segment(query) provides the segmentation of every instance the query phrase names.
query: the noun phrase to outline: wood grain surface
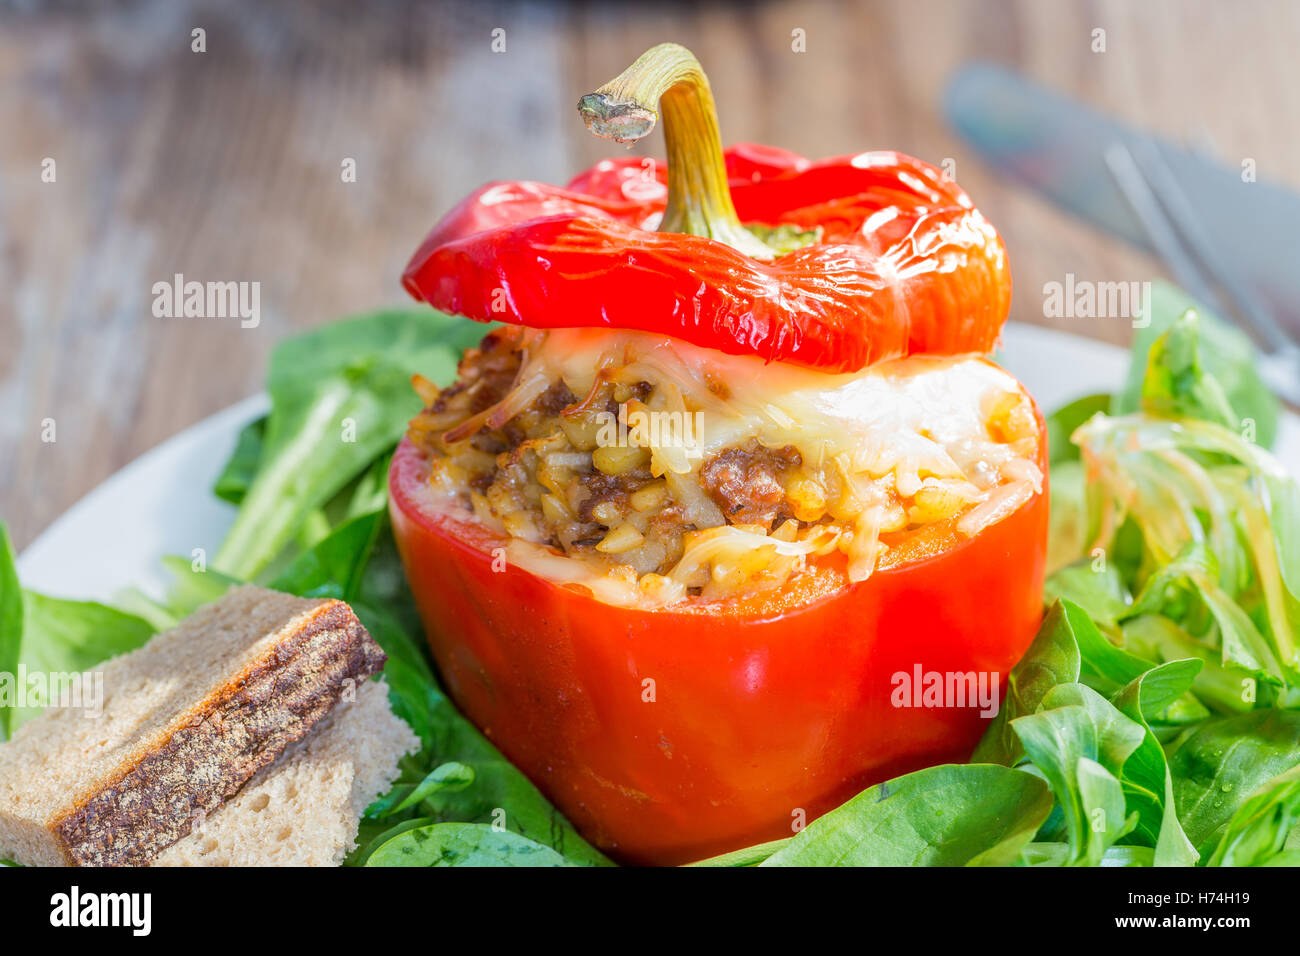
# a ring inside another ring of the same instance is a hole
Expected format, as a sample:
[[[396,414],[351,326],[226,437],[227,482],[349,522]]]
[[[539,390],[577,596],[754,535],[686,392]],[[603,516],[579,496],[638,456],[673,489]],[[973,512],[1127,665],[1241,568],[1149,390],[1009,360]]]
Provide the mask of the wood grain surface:
[[[185,0],[52,4],[0,2],[0,515],[20,548],[93,486],[156,443],[261,387],[268,350],[283,336],[347,313],[405,301],[397,275],[423,234],[462,194],[489,178],[564,180],[611,149],[585,134],[572,105],[653,43],[673,38],[695,50],[711,76],[725,139],[771,142],[814,156],[891,147],[937,162],[955,159],[956,175],[1006,237],[1018,292],[1012,318],[1043,324],[1041,287],[1070,273],[1099,280],[1150,278],[1159,266],[992,176],[946,126],[937,106],[943,85],[955,67],[975,58],[1008,65],[1129,121],[1181,138],[1209,138],[1226,162],[1255,157],[1261,177],[1300,187],[1300,2],[1204,0],[889,0],[882,2],[468,4],[306,4]],[[155,318],[151,286],[178,273],[190,279],[261,282],[261,324],[242,329],[238,320]],[[1125,321],[1069,319],[1055,323],[1078,333],[1123,343],[1131,331]],[[1091,52],[1091,30],[1106,29],[1107,51]],[[191,30],[206,30],[206,53],[191,52]],[[356,160],[356,183],[342,182],[341,163]],[[42,182],[44,159],[55,159],[56,181]],[[794,30],[804,30],[806,53],[791,50]],[[505,52],[491,49],[496,28],[505,30]],[[47,418],[55,423],[55,442],[41,441]],[[657,133],[644,149],[662,152]]]

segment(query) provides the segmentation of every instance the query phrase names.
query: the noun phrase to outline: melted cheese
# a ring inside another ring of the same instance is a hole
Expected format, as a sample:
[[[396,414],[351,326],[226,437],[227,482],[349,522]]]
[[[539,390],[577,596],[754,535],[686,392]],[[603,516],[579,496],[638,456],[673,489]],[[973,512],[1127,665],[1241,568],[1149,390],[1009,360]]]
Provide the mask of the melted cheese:
[[[919,483],[921,474],[959,478],[978,463],[1001,465],[1010,459],[1005,445],[988,437],[988,395],[1021,394],[1020,384],[1005,371],[974,356],[916,356],[875,365],[859,373],[833,375],[745,356],[730,356],[673,339],[640,333],[568,328],[532,336],[519,380],[527,383],[537,374],[551,381],[563,380],[576,395],[586,395],[601,368],[619,368],[623,380],[645,379],[661,387],[670,382],[680,394],[685,407],[666,411],[696,411],[695,449],[652,445],[656,472],[692,473],[710,456],[752,438],[772,448],[792,444],[810,461],[842,459],[848,472],[881,475],[896,471],[901,488]]]
[[[655,386],[643,408],[650,413],[690,416],[689,428],[648,429],[635,443],[650,449],[652,472],[666,478],[673,497],[699,531],[679,563],[667,573],[636,575],[631,566],[601,567],[516,536],[507,540],[510,561],[555,582],[580,585],[608,604],[656,607],[682,600],[703,569],[711,583],[702,591],[705,598],[779,583],[801,570],[809,557],[839,550],[847,554],[849,578],[860,581],[871,574],[883,549],[880,533],[937,520],[926,509],[961,515],[956,528],[968,536],[1011,514],[1041,490],[1036,419],[1020,384],[1006,372],[976,356],[917,356],[879,364],[858,373],[834,375],[746,356],[731,356],[662,336],[596,329],[527,330],[522,347],[524,359],[511,394],[479,416],[498,425],[530,405],[548,386],[561,381],[580,398],[607,380],[629,385],[644,381]],[[729,526],[698,480],[699,469],[710,457],[753,440],[771,448],[796,447],[804,463],[838,488],[831,524],[813,524],[781,540],[761,528]],[[1019,416],[1012,427],[999,429],[992,422],[1009,411]],[[490,513],[478,517],[490,526],[502,528]]]

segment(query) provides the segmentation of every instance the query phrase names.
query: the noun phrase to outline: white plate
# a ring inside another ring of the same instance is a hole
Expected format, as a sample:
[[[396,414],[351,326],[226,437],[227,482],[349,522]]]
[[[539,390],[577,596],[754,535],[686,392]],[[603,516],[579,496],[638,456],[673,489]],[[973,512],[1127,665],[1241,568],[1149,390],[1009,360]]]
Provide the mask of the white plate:
[[[190,556],[197,547],[213,555],[233,517],[234,508],[212,496],[211,488],[235,444],[240,428],[268,410],[268,397],[259,394],[202,421],[153,449],[94,489],[54,523],[18,557],[18,571],[24,586],[49,594],[79,599],[110,600],[118,591],[133,586],[160,597],[168,582],[159,560],[166,555]],[[1023,381],[1047,412],[1079,396],[1119,388],[1127,369],[1127,352],[1116,347],[1043,328],[1009,324],[1003,333],[1002,363]],[[1287,414],[1275,451],[1293,473],[1300,473],[1300,418]]]

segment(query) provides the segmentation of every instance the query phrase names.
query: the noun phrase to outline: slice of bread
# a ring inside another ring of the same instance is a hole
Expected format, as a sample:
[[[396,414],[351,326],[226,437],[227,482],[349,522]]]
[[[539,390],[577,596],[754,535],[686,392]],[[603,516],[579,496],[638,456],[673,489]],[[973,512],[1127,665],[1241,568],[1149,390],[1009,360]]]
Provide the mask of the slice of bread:
[[[211,813],[322,718],[344,694],[355,694],[361,681],[380,670],[386,658],[344,602],[303,599],[251,586],[235,589],[139,649],[105,663],[94,672],[102,675],[103,707],[98,713],[64,699],[19,729],[10,742],[0,746],[0,856],[35,865],[141,865],[189,833],[193,820]]]
[[[389,708],[386,685],[381,681],[366,681],[358,690],[355,701],[341,701],[306,737],[289,747],[273,764],[259,772],[239,792],[199,824],[190,834],[162,852],[152,863],[157,866],[337,866],[355,846],[359,820],[366,807],[397,778],[399,757],[418,748],[419,738]]]

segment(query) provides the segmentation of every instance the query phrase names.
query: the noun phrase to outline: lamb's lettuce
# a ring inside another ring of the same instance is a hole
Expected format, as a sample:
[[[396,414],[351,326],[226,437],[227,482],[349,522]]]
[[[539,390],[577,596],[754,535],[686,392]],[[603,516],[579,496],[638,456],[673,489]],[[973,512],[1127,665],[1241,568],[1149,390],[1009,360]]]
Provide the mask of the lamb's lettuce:
[[[1207,866],[1250,866],[1272,863],[1285,855],[1288,839],[1300,818],[1300,766],[1296,766],[1264,783],[1239,807],[1227,824],[1216,848]],[[1288,865],[1296,865],[1296,851],[1291,851]]]
[[[1270,454],[1220,424],[1192,419],[1166,419],[1142,413],[1119,418],[1097,417],[1078,430],[1075,437],[1086,453],[1096,481],[1092,489],[1103,526],[1115,526],[1126,516],[1141,530],[1145,566],[1125,585],[1137,596],[1126,617],[1161,612],[1193,637],[1220,651],[1223,663],[1255,674],[1261,682],[1281,687],[1286,694],[1300,682],[1297,654],[1300,634],[1300,494],[1295,483]]]
[[[1049,461],[1053,467],[1066,463],[1080,461],[1079,447],[1070,440],[1076,430],[1095,415],[1107,412],[1113,400],[1108,393],[1097,393],[1079,398],[1054,411],[1045,418],[1048,439]]]
[[[1178,813],[1187,836],[1208,860],[1235,815],[1256,790],[1275,777],[1300,765],[1300,711],[1266,708],[1228,717],[1215,718],[1201,724],[1178,746],[1169,759]]]
[[[1010,725],[1019,739],[1029,761],[1047,780],[1061,809],[1066,837],[1072,850],[1068,864],[1099,865],[1106,850],[1137,825],[1137,811],[1129,813],[1119,776],[1126,762],[1143,740],[1143,729],[1084,684],[1066,682],[1050,690],[1035,713],[1014,719]]]
[[[1124,387],[1114,396],[1111,413],[1120,417],[1142,409],[1145,390],[1148,407],[1156,392],[1161,392],[1165,410],[1196,415],[1198,407],[1205,407],[1198,394],[1202,389],[1200,381],[1211,378],[1238,422],[1248,422],[1257,444],[1271,449],[1277,432],[1280,403],[1258,374],[1255,350],[1246,334],[1224,322],[1178,287],[1157,280],[1142,311],[1132,346],[1132,360]],[[1189,363],[1184,333],[1176,333],[1172,339],[1166,337],[1173,327],[1184,321],[1189,310],[1197,315],[1195,334],[1195,356]],[[1151,375],[1153,349],[1156,358],[1155,375]],[[1194,366],[1195,374],[1186,374]]]
[[[1074,637],[1080,681],[1109,697],[1108,704],[1141,730],[1141,740],[1111,771],[1120,783],[1134,828],[1100,853],[1067,826],[1066,848],[1032,861],[1099,862],[1118,845],[1135,844],[1150,848],[1152,865],[1267,861],[1282,852],[1297,802],[1286,779],[1270,786],[1270,779],[1300,764],[1300,680],[1296,650],[1300,637],[1300,495],[1295,482],[1257,441],[1271,440],[1277,401],[1263,388],[1237,335],[1183,307],[1190,306],[1165,290],[1155,297],[1152,331],[1138,336],[1130,385],[1114,402],[1114,414],[1097,413],[1077,427],[1072,436],[1088,472],[1087,502],[1067,502],[1084,516],[1085,542],[1067,541],[1076,558],[1050,575],[1045,591],[1070,611],[1050,613],[1042,635],[1011,675],[1007,704],[977,753],[1017,757],[1008,739],[1013,730],[1044,719],[1061,689],[1033,695],[1041,709],[1031,717],[1017,717],[1028,705],[1015,690],[1031,674],[1068,679],[1073,668],[1043,668],[1047,653],[1072,662],[1067,639]],[[1063,779],[1079,747],[1080,730],[1058,719],[1028,753],[1054,784],[1064,823],[1093,792],[1118,807],[1109,780]]]
[[[1121,767],[1120,778],[1127,805],[1136,815],[1134,833],[1145,844],[1153,847],[1153,866],[1191,866],[1197,862],[1198,854],[1183,830],[1177,813],[1172,776],[1164,750],[1149,722],[1159,719],[1189,691],[1202,664],[1197,660],[1174,660],[1151,668],[1134,678],[1110,699],[1115,708],[1143,728],[1143,739]]]
[[[992,764],[935,766],[871,787],[814,821],[759,865],[764,866],[904,866],[1011,865],[1031,840],[1052,809],[1052,795],[1044,781],[1033,774]]]

